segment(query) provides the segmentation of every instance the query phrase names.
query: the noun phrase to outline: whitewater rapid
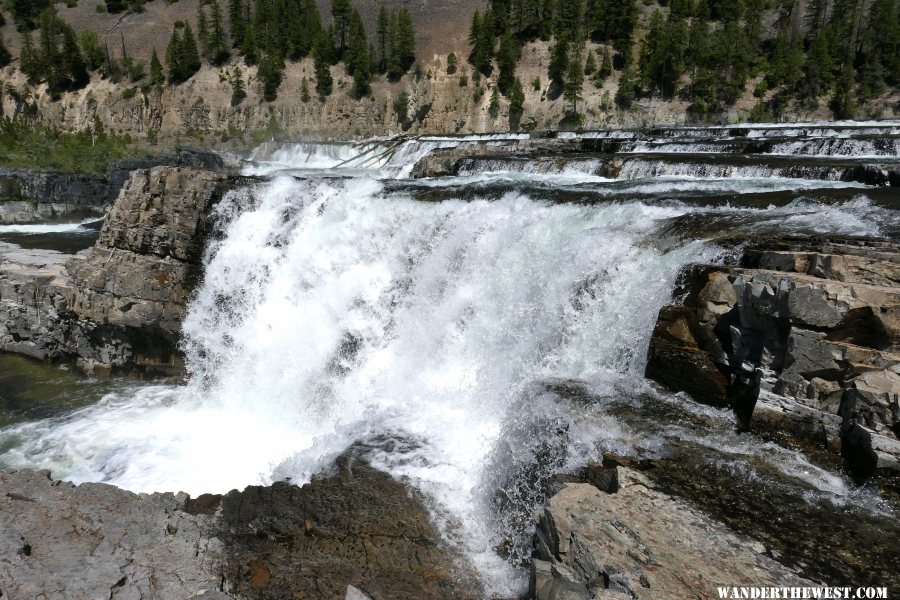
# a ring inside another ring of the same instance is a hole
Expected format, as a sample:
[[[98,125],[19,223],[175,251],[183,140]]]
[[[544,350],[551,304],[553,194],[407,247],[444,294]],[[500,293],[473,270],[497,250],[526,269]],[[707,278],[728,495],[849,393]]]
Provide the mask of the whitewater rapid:
[[[94,405],[60,417],[0,429],[0,452],[4,466],[51,468],[55,476],[80,481],[105,481],[136,491],[218,492],[286,478],[302,484],[355,442],[368,445],[371,463],[425,491],[442,532],[472,558],[493,593],[510,595],[523,587],[523,573],[494,551],[514,527],[530,520],[541,500],[519,474],[574,469],[611,447],[624,451],[637,444],[651,449],[664,443],[660,438],[649,440],[594,409],[567,406],[546,390],[549,382],[574,382],[600,397],[659,395],[643,378],[646,351],[659,308],[670,300],[677,275],[687,263],[723,261],[729,250],[702,236],[686,236],[672,225],[691,216],[748,232],[773,229],[878,236],[884,213],[863,195],[843,205],[822,205],[804,198],[770,209],[666,201],[674,190],[764,192],[802,187],[761,177],[738,182],[644,177],[639,182],[609,183],[588,168],[506,170],[507,190],[497,197],[471,197],[471,184],[498,177],[473,168],[463,177],[414,183],[402,181],[425,150],[418,146],[377,164],[364,164],[359,146],[306,144],[282,149],[245,169],[269,180],[229,192],[213,213],[217,234],[206,251],[203,283],[192,300],[183,327],[183,346],[190,375],[186,385],[126,385]],[[778,459],[830,494],[849,494],[844,482],[816,469],[795,452]],[[618,190],[610,201],[560,202],[546,198],[542,190],[555,184],[593,191]],[[565,431],[558,455],[548,464],[539,464],[539,440],[558,437]],[[703,442],[752,453],[727,433]],[[422,201],[415,194],[430,187],[446,187],[442,202]],[[497,510],[498,492],[514,505],[510,515]],[[660,203],[632,198],[637,193],[659,195]],[[730,431],[730,416],[722,412],[723,431]],[[435,137],[428,150],[449,142]],[[350,177],[333,178],[335,167]]]

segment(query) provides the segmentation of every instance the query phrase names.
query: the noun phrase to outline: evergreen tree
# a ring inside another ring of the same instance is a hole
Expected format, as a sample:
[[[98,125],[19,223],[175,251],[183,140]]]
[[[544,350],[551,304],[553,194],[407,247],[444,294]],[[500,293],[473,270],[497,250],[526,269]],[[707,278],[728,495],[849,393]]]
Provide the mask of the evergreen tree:
[[[245,7],[244,0],[228,0],[228,7],[230,34],[233,47],[238,48],[242,46],[247,25],[247,21],[245,17]]]
[[[63,68],[67,74],[69,79],[68,88],[74,90],[81,89],[89,83],[90,79],[86,63],[79,46],[75,31],[70,26],[65,25],[62,30],[62,46]]]
[[[320,98],[323,99],[331,95],[333,86],[333,80],[330,72],[331,56],[333,46],[330,36],[324,32],[318,37],[313,52],[316,81],[316,90]]]
[[[360,15],[354,7],[350,14],[347,38],[347,46],[344,58],[348,74],[354,74],[363,61],[369,61],[368,52],[368,44],[365,29]]]
[[[383,3],[380,7],[377,22],[376,31],[378,47],[378,71],[381,73],[387,73],[387,68],[389,47],[391,32],[391,16]]]
[[[7,66],[11,62],[12,58],[11,54],[6,47],[2,35],[0,35],[0,68]],[[2,105],[2,101],[0,101],[0,105]]]
[[[235,107],[241,104],[246,97],[246,89],[243,80],[243,75],[240,68],[236,68],[231,78],[232,91],[231,106]]]
[[[501,94],[505,96],[511,92],[515,77],[515,71],[519,56],[519,47],[510,30],[507,30],[501,38],[497,54],[497,60],[499,72],[498,77],[498,86]]]
[[[509,109],[509,120],[511,129],[515,130],[519,128],[522,116],[524,112],[524,106],[525,96],[521,80],[516,76],[509,97],[510,102]]]
[[[179,83],[181,80],[181,75],[183,71],[182,62],[182,38],[177,27],[173,31],[167,46],[165,60],[169,83]]]
[[[856,106],[854,92],[854,87],[855,73],[853,67],[847,66],[842,71],[836,83],[834,93],[830,105],[834,118],[840,120],[853,119],[856,112]]]
[[[343,58],[349,42],[349,36],[350,20],[353,9],[350,0],[332,0],[332,15],[335,40],[336,38],[339,59]]]
[[[587,57],[585,62],[584,71],[585,76],[591,76],[596,72],[598,68],[596,58],[594,53],[592,50],[588,50]]]
[[[371,93],[371,73],[372,69],[370,56],[367,48],[363,46],[356,55],[356,62],[353,74],[354,80],[352,91],[352,95],[357,99],[363,98]]]
[[[495,119],[499,116],[500,108],[500,99],[497,87],[494,87],[490,99],[488,111],[490,116]]]
[[[165,78],[162,66],[155,48],[154,48],[151,56],[149,82],[151,86],[160,86],[165,82]]]
[[[633,69],[629,67],[625,69],[621,76],[615,97],[615,102],[618,107],[625,109],[630,109],[636,97],[636,75]]]
[[[548,69],[548,75],[552,87],[557,89],[562,89],[565,82],[565,76],[569,69],[569,57],[570,45],[568,33],[564,31],[556,38],[551,50],[550,62]],[[558,95],[558,91],[554,93]]]
[[[397,49],[400,65],[404,72],[408,71],[414,64],[416,59],[415,54],[415,35],[411,15],[408,9],[404,7],[399,10],[397,22]]]
[[[218,0],[212,0],[212,11],[210,28],[208,33],[207,54],[210,61],[213,65],[220,65],[225,63],[228,59],[230,55],[229,48],[227,41],[221,8]]]
[[[180,81],[185,81],[191,77],[199,70],[201,65],[199,53],[196,41],[191,26],[187,23],[182,41],[181,50],[181,63],[182,71]]]
[[[309,86],[307,78],[304,76],[301,81],[300,96],[302,103],[307,103],[311,100]]]
[[[489,77],[492,70],[491,60],[492,62],[494,47],[494,38],[491,24],[492,20],[488,18],[488,14],[483,18],[479,11],[475,11],[469,33],[469,42],[472,49],[469,57],[469,61],[477,71]]]
[[[572,104],[571,114],[577,114],[577,102],[582,99],[582,95],[584,80],[584,68],[580,57],[580,53],[577,53],[570,61],[568,71],[566,77],[563,94],[564,100]]]
[[[81,32],[79,39],[79,43],[88,68],[93,71],[100,71],[106,62],[106,53],[97,33],[91,30],[86,30]]]
[[[209,50],[209,32],[205,8],[205,2],[202,0],[198,0],[197,7],[196,23],[197,27],[197,35],[204,54],[208,56]]]
[[[267,102],[271,102],[277,99],[278,90],[282,82],[285,68],[284,60],[277,48],[271,47],[264,52],[259,64],[258,76],[262,82],[263,86],[263,99]]]
[[[451,75],[456,73],[458,64],[458,60],[456,54],[452,52],[447,56],[447,67],[446,72]]]

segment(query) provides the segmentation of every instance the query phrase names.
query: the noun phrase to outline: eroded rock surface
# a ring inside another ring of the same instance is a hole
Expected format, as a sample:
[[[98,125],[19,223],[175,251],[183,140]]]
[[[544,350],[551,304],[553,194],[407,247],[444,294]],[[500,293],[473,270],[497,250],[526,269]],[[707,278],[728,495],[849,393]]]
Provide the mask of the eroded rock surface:
[[[617,492],[607,493],[588,483],[569,483],[548,502],[539,523],[531,579],[531,593],[536,600],[638,599],[657,600],[716,597],[717,586],[807,586],[813,584],[765,555],[765,549],[761,544],[736,534],[683,501],[669,496],[655,489],[653,483],[638,471],[619,467]]]
[[[684,304],[663,307],[650,344],[647,375],[673,389],[687,391],[698,401],[734,408],[746,426],[774,430],[840,450],[859,480],[873,475],[878,469],[900,471],[900,251],[890,243],[843,240],[792,240],[748,249],[739,268],[697,266],[684,275]]]
[[[200,276],[201,256],[207,232],[207,217],[209,209],[225,190],[227,177],[218,173],[173,167],[159,167],[135,172],[110,210],[95,247],[72,258],[50,251],[26,251],[0,245],[0,348],[44,359],[73,358],[81,369],[89,373],[105,373],[115,369],[173,375],[180,373],[183,367],[177,344],[187,301]]]
[[[0,473],[0,598],[12,600],[87,598],[165,600],[201,597],[216,600],[234,597],[222,591],[223,546],[215,536],[214,518],[201,514],[193,515],[183,511],[186,496],[169,494],[138,495],[108,485],[90,483],[79,485],[51,480],[47,471],[23,471]]]

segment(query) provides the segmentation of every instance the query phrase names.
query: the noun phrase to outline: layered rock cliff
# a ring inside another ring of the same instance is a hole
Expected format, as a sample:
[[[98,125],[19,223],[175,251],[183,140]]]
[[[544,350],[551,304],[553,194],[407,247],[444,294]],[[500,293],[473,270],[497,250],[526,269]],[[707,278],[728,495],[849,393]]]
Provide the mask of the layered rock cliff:
[[[22,251],[9,246],[3,248],[3,270],[0,275],[0,349],[19,352],[41,359],[73,359],[82,370],[91,373],[107,373],[113,370],[135,370],[140,372],[171,375],[180,373],[183,365],[177,345],[186,304],[198,278],[201,256],[207,232],[207,211],[226,189],[227,176],[210,172],[173,167],[160,167],[135,171],[110,210],[95,247],[70,259],[50,251]]]
[[[866,479],[880,470],[900,471],[900,266],[900,254],[895,244],[847,239],[792,239],[748,247],[738,267],[696,266],[683,275],[681,288],[675,293],[685,301],[662,308],[649,349],[647,375],[670,388],[687,392],[700,402],[734,408],[743,427],[774,432],[807,443],[839,450],[858,479]]]

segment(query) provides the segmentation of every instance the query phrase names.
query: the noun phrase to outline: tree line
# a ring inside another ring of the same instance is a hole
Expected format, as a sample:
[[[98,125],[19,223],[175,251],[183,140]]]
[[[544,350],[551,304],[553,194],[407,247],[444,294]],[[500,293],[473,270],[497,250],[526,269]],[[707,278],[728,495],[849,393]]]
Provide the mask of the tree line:
[[[89,82],[91,70],[116,82],[126,77],[144,86],[177,85],[189,80],[200,68],[204,60],[215,66],[225,65],[234,55],[242,57],[246,65],[256,65],[265,101],[277,99],[287,63],[313,57],[315,69],[315,92],[323,99],[334,91],[330,67],[343,63],[347,74],[353,77],[352,96],[360,98],[370,94],[372,79],[380,74],[397,81],[415,64],[415,32],[408,8],[392,11],[383,6],[379,12],[375,34],[370,40],[359,12],[349,0],[333,0],[330,22],[324,23],[314,0],[224,0],[199,0],[195,24],[176,21],[162,62],[155,48],[148,65],[129,57],[124,38],[118,55],[92,31],[84,31],[80,36],[58,15],[50,2],[13,0],[14,14],[22,36],[22,49],[19,67],[32,85],[46,83],[52,97],[57,98],[64,92],[80,89]],[[246,95],[243,75],[238,67],[230,73],[234,101],[239,104]],[[0,37],[0,66],[8,65],[12,58]],[[306,92],[300,91],[305,99],[310,94],[305,80]],[[32,31],[38,31],[36,43]]]
[[[757,120],[777,119],[792,102],[813,110],[825,96],[836,118],[853,118],[857,100],[870,100],[890,87],[897,87],[900,76],[900,13],[897,0],[660,0],[650,11],[640,43],[633,43],[641,9],[634,0],[490,0],[485,12],[475,12],[469,32],[470,61],[477,75],[490,76],[497,67],[497,88],[502,96],[511,94],[517,79],[514,75],[523,43],[536,40],[550,41],[548,97],[564,97],[574,115],[587,81],[600,88],[613,71],[620,71],[615,101],[621,108],[630,109],[636,99],[655,97],[690,101],[689,111],[698,116],[718,114],[733,106],[753,78],[759,82],[753,90],[758,101],[751,117]],[[775,22],[774,30],[765,23]]]

